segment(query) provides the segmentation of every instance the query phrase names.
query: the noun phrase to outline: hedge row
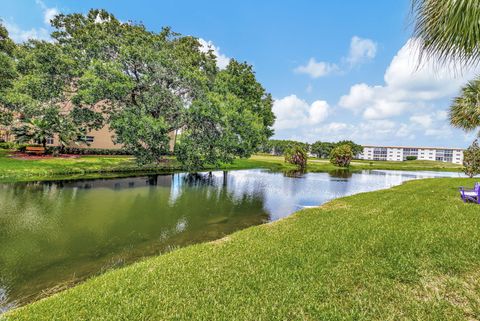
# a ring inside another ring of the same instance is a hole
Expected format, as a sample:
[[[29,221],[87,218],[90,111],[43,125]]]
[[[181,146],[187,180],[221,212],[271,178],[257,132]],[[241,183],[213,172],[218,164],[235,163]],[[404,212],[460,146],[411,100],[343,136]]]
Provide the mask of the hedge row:
[[[67,147],[62,149],[56,145],[52,147],[47,147],[46,153],[51,154],[64,154],[87,155],[129,155],[129,153],[122,149],[111,149],[89,148]]]

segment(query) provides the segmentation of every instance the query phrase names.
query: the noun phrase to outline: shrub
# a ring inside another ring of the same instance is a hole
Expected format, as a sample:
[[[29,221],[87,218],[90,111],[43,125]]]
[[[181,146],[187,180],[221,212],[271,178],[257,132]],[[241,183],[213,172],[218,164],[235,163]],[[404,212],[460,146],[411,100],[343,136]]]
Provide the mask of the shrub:
[[[417,160],[417,156],[407,156],[406,159],[408,161],[410,161]]]
[[[0,142],[0,149],[14,149],[18,146],[13,142]]]
[[[26,147],[30,145],[28,144],[16,144],[16,149],[21,152],[25,152],[26,151]]]
[[[295,165],[301,168],[305,168],[307,164],[307,153],[304,148],[298,145],[288,148],[285,152],[285,162]]]
[[[480,147],[477,140],[476,139],[468,149],[464,151],[463,170],[465,174],[471,178],[475,176],[476,175],[480,174]]]
[[[353,156],[352,147],[348,144],[344,144],[336,147],[331,151],[330,158],[330,162],[335,165],[341,167],[349,167],[351,161],[354,155]]]
[[[122,149],[110,149],[90,148],[68,147],[64,147],[62,151],[61,146],[49,146],[46,150],[48,154],[58,155],[59,154],[63,154],[86,155],[129,155],[129,153]]]

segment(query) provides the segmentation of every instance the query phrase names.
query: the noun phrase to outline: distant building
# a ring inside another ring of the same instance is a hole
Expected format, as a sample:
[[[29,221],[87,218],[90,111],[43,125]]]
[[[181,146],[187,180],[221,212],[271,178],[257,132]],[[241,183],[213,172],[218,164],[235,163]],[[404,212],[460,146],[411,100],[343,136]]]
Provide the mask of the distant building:
[[[93,130],[87,133],[87,134],[83,139],[86,143],[80,143],[76,144],[72,142],[71,147],[80,148],[112,149],[121,149],[123,145],[114,143],[114,132],[109,129],[108,124],[102,128],[98,130]],[[0,127],[0,142],[9,141],[14,141],[15,138],[9,129]],[[169,149],[171,152],[174,150],[174,146],[176,138],[177,132],[173,131],[168,134],[170,140],[169,143]],[[60,144],[57,136],[47,138],[47,146],[59,146]]]
[[[419,160],[425,160],[447,162],[458,164],[463,164],[463,149],[457,148],[418,147],[396,146],[363,146],[364,148],[363,153],[357,155],[359,159],[369,160],[390,161],[405,161],[408,156],[412,156]]]

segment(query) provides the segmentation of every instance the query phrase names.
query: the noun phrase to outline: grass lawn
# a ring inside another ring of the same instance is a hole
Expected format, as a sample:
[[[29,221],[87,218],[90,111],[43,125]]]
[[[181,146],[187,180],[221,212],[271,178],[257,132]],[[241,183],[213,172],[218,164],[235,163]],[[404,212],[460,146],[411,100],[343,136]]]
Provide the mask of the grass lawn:
[[[280,221],[243,230],[218,241],[186,247],[161,256],[154,257],[121,269],[113,270],[66,291],[6,314],[6,320],[380,320],[480,320],[480,205],[464,204],[459,198],[457,189],[458,185],[473,185],[474,180],[443,178],[408,182],[391,189],[361,194],[335,200],[319,208],[304,210]]]
[[[148,166],[140,167],[136,165],[134,159],[128,156],[85,156],[70,159],[58,158],[53,158],[41,160],[24,160],[10,157],[10,152],[0,149],[0,181],[10,181],[61,178],[89,178],[109,176],[120,176],[135,172],[169,172],[181,170],[180,166],[172,157],[166,162],[157,166]],[[461,170],[461,166],[448,163],[425,161],[393,162],[383,162],[353,161],[350,170],[373,169],[425,170],[434,170],[457,171]],[[263,168],[275,170],[284,170],[295,169],[295,167],[284,163],[283,157],[264,155],[255,155],[248,159],[238,159],[232,164],[225,164],[219,169],[236,169]],[[309,159],[308,171],[325,171],[338,170],[339,168],[332,165],[328,160]]]
[[[400,162],[390,161],[379,161],[357,160],[353,160],[349,169],[354,171],[357,170],[379,169],[384,170],[404,170],[447,171],[462,171],[462,165],[433,161],[425,161],[421,160]],[[274,164],[284,166],[284,158],[280,156],[260,155],[253,155],[250,159],[244,160],[238,160],[232,165],[242,164],[246,166],[250,165],[253,162],[257,162],[266,166],[265,164]],[[327,160],[325,159],[309,158],[307,166],[308,171],[324,171],[339,170],[340,168],[333,165]]]

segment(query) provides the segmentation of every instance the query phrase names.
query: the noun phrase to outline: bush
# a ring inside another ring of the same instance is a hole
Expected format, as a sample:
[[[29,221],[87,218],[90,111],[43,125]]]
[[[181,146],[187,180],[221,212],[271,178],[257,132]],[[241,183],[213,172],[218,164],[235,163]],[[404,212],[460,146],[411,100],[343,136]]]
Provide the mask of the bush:
[[[14,149],[18,146],[13,142],[0,142],[0,149]]]
[[[295,165],[301,168],[305,168],[307,164],[307,153],[304,148],[298,145],[288,148],[285,152],[285,162]]]
[[[40,145],[24,144],[17,144],[16,147],[17,150],[21,152],[26,152],[26,148],[29,146],[34,146],[43,147]]]
[[[344,144],[334,148],[331,152],[330,157],[330,162],[335,165],[341,167],[349,167],[351,161],[354,155],[353,154],[352,147],[348,144]]]
[[[48,146],[46,152],[49,154],[56,155],[63,154],[86,155],[129,155],[129,153],[122,149],[111,149],[89,148],[68,147],[64,147],[63,150],[58,146]]]
[[[465,174],[471,178],[475,176],[476,175],[480,174],[480,147],[477,140],[476,139],[468,149],[464,151],[464,157],[463,166],[464,166],[463,170]]]
[[[407,156],[406,159],[408,161],[410,161],[417,160],[417,156]]]

